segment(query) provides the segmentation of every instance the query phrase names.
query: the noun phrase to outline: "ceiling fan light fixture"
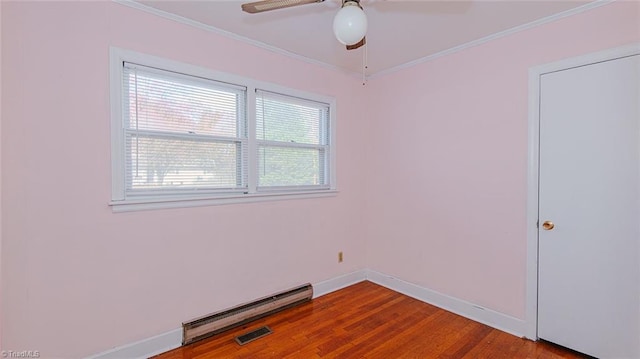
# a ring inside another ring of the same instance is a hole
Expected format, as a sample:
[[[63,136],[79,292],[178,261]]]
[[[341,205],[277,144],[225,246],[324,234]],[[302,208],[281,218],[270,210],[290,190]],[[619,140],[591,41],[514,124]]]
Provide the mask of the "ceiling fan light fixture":
[[[334,18],[333,25],[334,34],[339,42],[345,45],[353,45],[361,41],[366,34],[367,30],[367,17],[357,1],[344,1],[343,5]]]

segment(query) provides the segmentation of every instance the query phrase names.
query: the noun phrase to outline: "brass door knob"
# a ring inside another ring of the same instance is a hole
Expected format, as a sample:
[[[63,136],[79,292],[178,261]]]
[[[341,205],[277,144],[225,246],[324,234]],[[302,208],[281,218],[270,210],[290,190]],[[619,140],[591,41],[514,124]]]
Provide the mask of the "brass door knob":
[[[553,222],[551,221],[545,221],[544,223],[543,221],[542,228],[545,230],[552,230],[555,226]]]

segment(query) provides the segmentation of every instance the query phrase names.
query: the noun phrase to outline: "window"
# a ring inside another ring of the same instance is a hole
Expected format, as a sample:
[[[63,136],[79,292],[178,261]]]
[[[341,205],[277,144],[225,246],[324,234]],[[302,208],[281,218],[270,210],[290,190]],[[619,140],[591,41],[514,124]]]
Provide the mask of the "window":
[[[201,68],[113,48],[111,54],[112,110],[112,204],[114,211],[213,204],[283,198],[316,196],[335,192],[334,150],[332,137],[335,100],[321,96],[295,91],[270,84],[213,72]]]
[[[170,72],[158,70],[125,62],[123,66],[123,117],[125,168],[125,193],[127,197],[146,196],[152,194],[174,194],[191,192],[224,190],[231,191],[247,191],[246,157],[247,153],[246,118],[244,108],[246,89],[239,87]]]
[[[292,187],[328,188],[329,182],[327,169],[329,149],[328,135],[329,111],[329,105],[264,91],[258,89],[256,99],[256,133],[258,141],[258,190],[265,190]]]

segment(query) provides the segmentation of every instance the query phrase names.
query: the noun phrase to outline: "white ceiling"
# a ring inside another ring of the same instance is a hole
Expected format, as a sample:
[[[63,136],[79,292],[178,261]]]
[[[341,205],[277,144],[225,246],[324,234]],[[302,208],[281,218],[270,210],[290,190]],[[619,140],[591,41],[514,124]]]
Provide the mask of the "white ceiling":
[[[477,0],[469,1],[457,0],[433,1],[360,0],[370,24],[367,34],[367,75],[379,73],[492,35],[582,6],[590,2],[577,0],[564,1],[522,0],[496,1]],[[206,26],[215,31],[220,30],[281,50],[355,73],[362,73],[364,49],[347,51],[335,38],[332,31],[332,21],[341,4],[340,0],[328,0],[324,2],[255,14],[248,14],[242,11],[240,5],[244,1],[195,1],[191,0],[155,1],[138,0],[136,6],[155,11],[159,10],[167,16]]]

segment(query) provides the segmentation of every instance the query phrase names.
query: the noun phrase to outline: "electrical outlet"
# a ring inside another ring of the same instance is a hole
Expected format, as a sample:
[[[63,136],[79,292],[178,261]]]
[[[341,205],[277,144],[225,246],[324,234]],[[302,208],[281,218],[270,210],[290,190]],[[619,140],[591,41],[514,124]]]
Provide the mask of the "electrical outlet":
[[[339,263],[343,262],[343,253],[341,250],[338,254],[338,261]]]

